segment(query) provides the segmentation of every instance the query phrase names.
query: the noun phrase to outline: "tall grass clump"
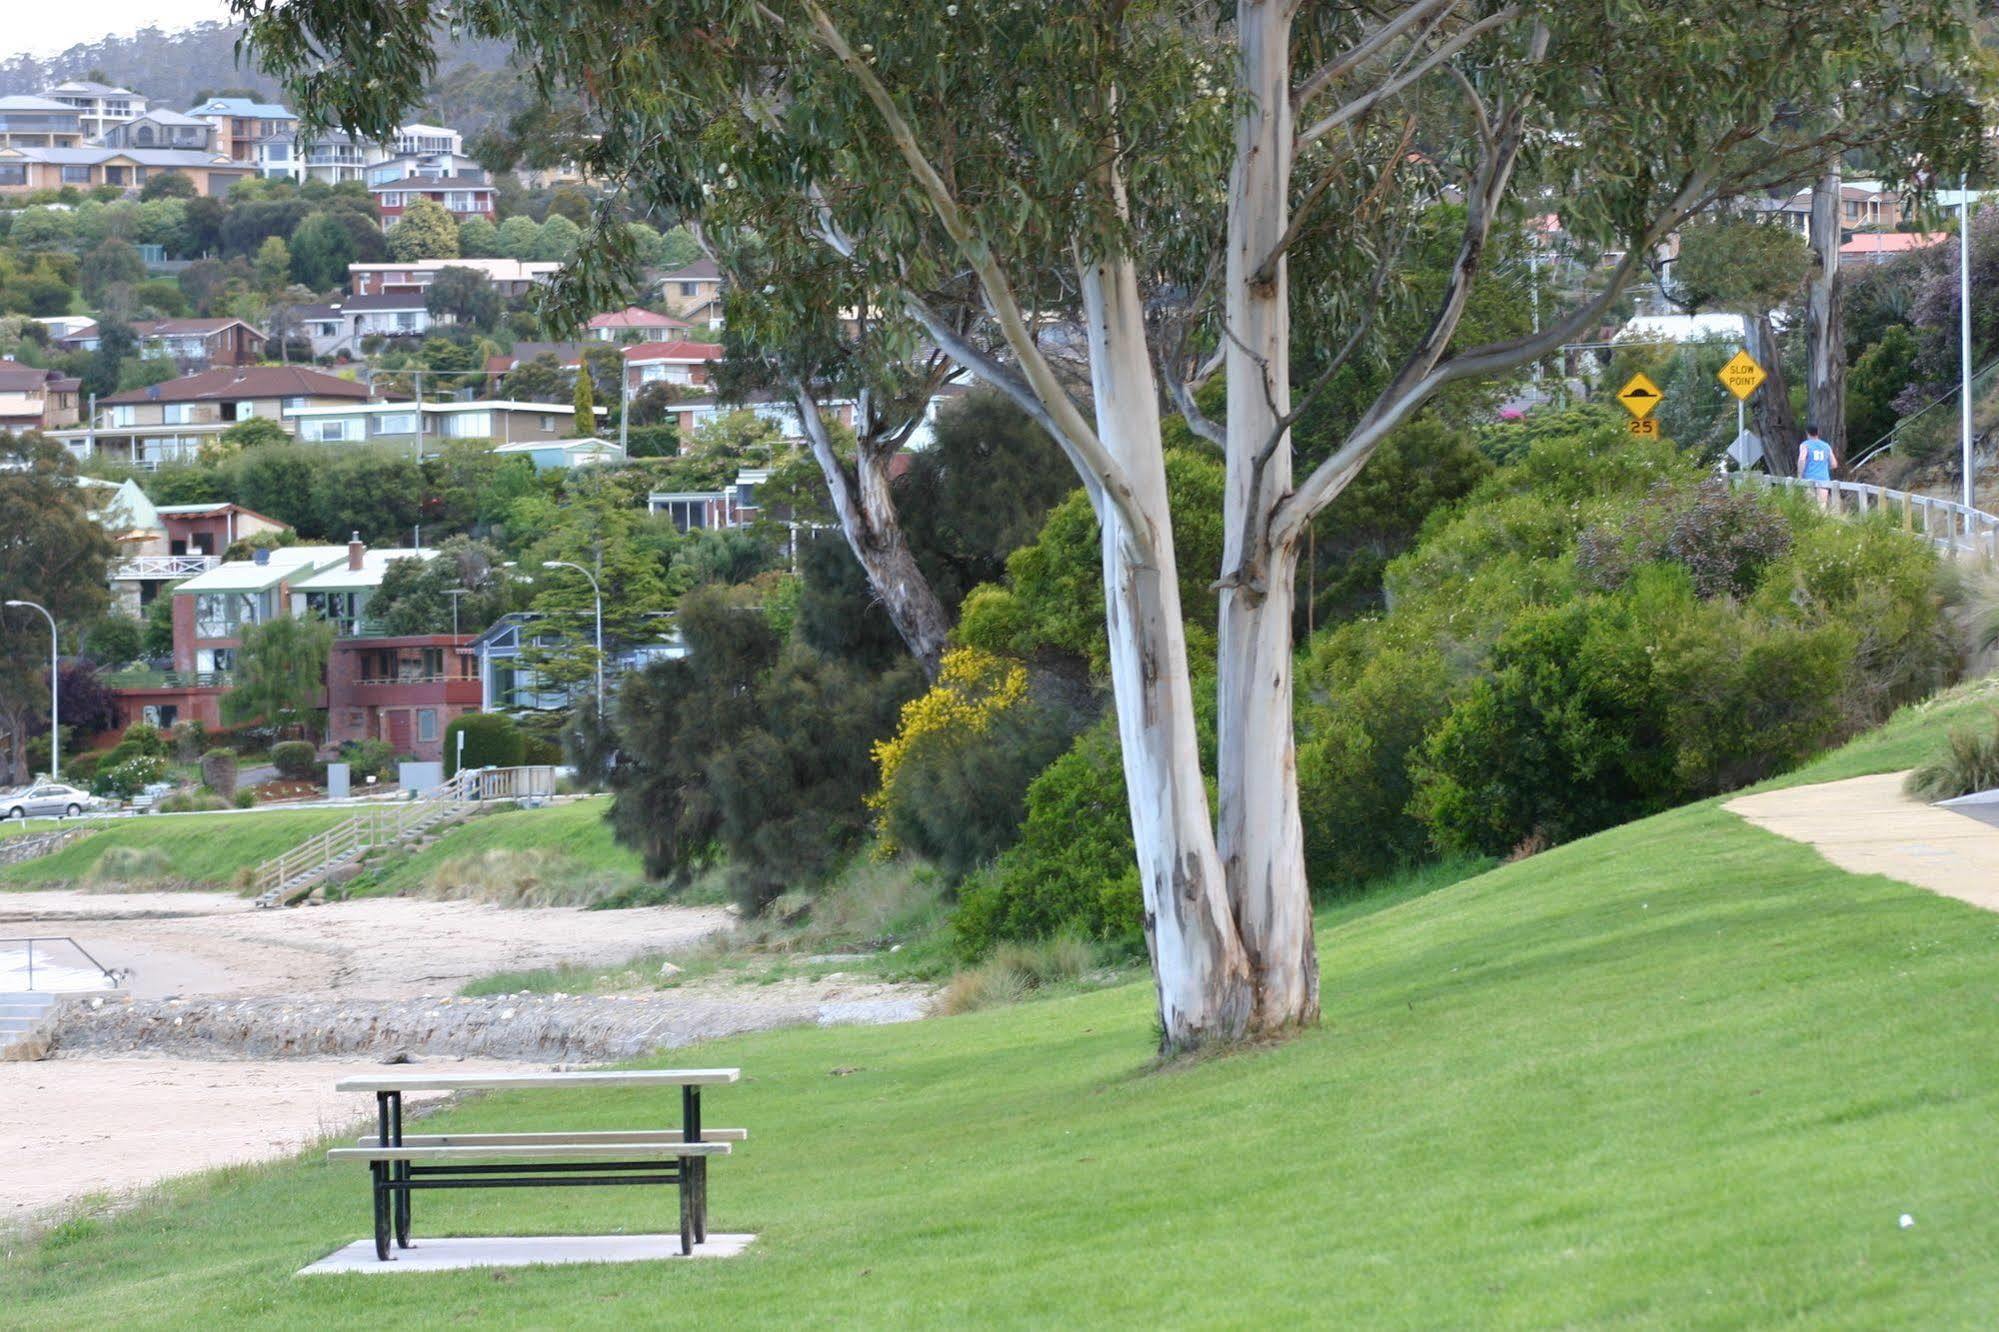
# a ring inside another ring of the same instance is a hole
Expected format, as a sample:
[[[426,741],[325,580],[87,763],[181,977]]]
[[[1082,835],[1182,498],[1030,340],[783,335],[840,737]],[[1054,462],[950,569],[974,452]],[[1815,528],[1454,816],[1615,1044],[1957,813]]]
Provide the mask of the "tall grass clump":
[[[1932,759],[1912,772],[1904,786],[1908,794],[1933,802],[1999,788],[1999,712],[1994,712],[1986,729],[1953,729],[1941,751]]]
[[[956,973],[936,1002],[939,1014],[952,1015],[1018,1002],[1041,990],[1081,983],[1096,964],[1096,950],[1088,941],[1074,935],[1063,935],[1033,943],[1009,942],[998,945],[984,962]]]
[[[174,867],[171,859],[163,849],[151,846],[113,846],[105,850],[85,876],[87,886],[99,888],[114,888],[158,885],[172,880]]]
[[[585,866],[559,854],[540,850],[496,849],[444,862],[423,881],[422,894],[437,898],[480,901],[513,908],[591,907],[628,891],[632,886],[628,877]]]

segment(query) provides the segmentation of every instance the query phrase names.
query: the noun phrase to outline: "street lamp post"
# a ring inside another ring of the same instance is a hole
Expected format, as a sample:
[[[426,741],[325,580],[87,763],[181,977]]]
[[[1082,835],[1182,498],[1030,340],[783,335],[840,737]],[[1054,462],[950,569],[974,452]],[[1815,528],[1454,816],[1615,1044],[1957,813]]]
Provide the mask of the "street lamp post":
[[[560,568],[573,569],[583,574],[592,586],[595,600],[596,697],[598,713],[602,714],[604,690],[602,616],[602,594],[597,579],[588,568],[577,563],[565,561],[543,561],[543,567],[551,569]]]
[[[447,589],[445,594],[451,598],[453,625],[452,633],[455,641],[460,635],[459,626],[459,611],[460,599],[471,590],[464,588]]]
[[[4,604],[8,607],[32,608],[41,613],[48,622],[51,634],[51,665],[50,670],[51,722],[50,781],[59,780],[59,643],[56,623],[53,616],[43,605],[30,601],[9,599]]]
[[[1959,310],[1960,320],[1960,409],[1962,502],[1966,508],[1975,508],[1973,437],[1970,278],[1971,247],[1969,232],[1971,221],[1968,175],[1961,175],[1959,216],[1960,236]]]

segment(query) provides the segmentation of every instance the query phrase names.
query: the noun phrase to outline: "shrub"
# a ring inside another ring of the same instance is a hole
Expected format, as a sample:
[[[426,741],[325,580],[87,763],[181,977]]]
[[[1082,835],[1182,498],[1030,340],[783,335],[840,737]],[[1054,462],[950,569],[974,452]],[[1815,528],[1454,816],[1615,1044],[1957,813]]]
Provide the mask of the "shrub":
[[[339,751],[339,760],[349,765],[350,779],[358,783],[365,783],[371,777],[383,782],[397,771],[397,755],[392,745],[382,739],[368,738],[341,744]]]
[[[1999,788],[1999,712],[1995,712],[1984,730],[1964,729],[1952,730],[1941,752],[1911,773],[1905,784],[1907,793],[1926,801],[1935,802]]]
[[[75,783],[87,785],[99,769],[105,756],[103,752],[93,751],[86,751],[82,753],[66,756],[63,761],[63,775],[65,779]]]
[[[523,736],[523,762],[530,765],[557,765],[564,762],[563,746],[559,739],[537,734]]]
[[[114,613],[92,625],[85,637],[85,652],[95,662],[109,668],[121,667],[137,659],[143,651],[144,624],[135,618]]]
[[[456,774],[461,760],[467,768],[520,766],[525,760],[525,741],[518,725],[507,715],[494,713],[467,713],[451,720],[445,731],[443,741],[444,770],[447,778]],[[462,754],[457,736],[464,734]]]
[[[1070,934],[1031,944],[1011,943],[998,946],[985,962],[954,975],[937,1001],[937,1011],[946,1016],[1017,1002],[1036,991],[1056,985],[1081,981],[1095,963],[1094,950],[1087,941]]]
[[[94,886],[135,886],[162,882],[170,878],[173,867],[171,860],[161,848],[150,846],[114,846],[106,849],[85,876],[86,882]]]
[[[127,757],[147,757],[164,758],[168,751],[167,739],[158,727],[146,722],[135,722],[127,727],[116,748],[125,752]]]
[[[1028,677],[1025,666],[980,649],[963,647],[945,652],[939,676],[930,689],[902,706],[895,735],[875,743],[871,751],[879,773],[879,784],[866,803],[877,812],[879,830],[886,833],[900,790],[904,807],[920,804],[932,797],[926,781],[911,780],[908,789],[900,787],[905,767],[912,759],[963,747],[984,737],[999,719],[1026,702]]]
[[[257,799],[253,791],[246,788],[236,791],[232,803],[237,809],[248,809],[254,807],[257,803]]]
[[[225,800],[235,794],[238,776],[237,756],[232,750],[214,749],[200,756],[200,770],[203,784]]]
[[[957,951],[968,960],[982,958],[1003,942],[1041,940],[1068,932],[1103,941],[1122,951],[1135,952],[1142,947],[1141,894],[1116,731],[1109,719],[1088,731],[1029,786],[1026,817],[1018,842],[963,883],[954,929]]]
[[[175,757],[180,762],[195,762],[211,749],[211,742],[205,725],[197,720],[176,723],[167,734],[173,749]]]
[[[90,788],[93,794],[101,797],[125,799],[136,795],[148,785],[159,782],[164,776],[167,767],[163,758],[141,756],[123,759],[114,765],[109,762],[95,775]]]
[[[292,781],[312,781],[315,772],[316,750],[311,743],[304,741],[285,741],[271,746],[271,760],[279,778]]]

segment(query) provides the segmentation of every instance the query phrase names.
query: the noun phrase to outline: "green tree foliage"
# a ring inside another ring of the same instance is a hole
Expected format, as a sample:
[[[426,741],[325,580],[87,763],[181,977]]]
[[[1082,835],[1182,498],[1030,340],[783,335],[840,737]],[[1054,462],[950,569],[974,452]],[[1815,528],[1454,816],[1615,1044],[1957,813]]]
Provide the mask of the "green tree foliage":
[[[187,315],[189,307],[186,297],[178,283],[170,277],[142,281],[133,289],[133,301],[138,312],[144,316],[167,318],[179,318]]]
[[[433,317],[447,317],[482,332],[490,332],[498,322],[502,309],[501,298],[491,282],[481,273],[473,269],[451,266],[439,271],[424,292],[426,309]]]
[[[472,217],[460,224],[459,239],[461,257],[472,258],[501,257],[501,245],[498,229],[495,224],[481,217]]]
[[[231,489],[236,502],[305,533],[321,534],[313,501],[314,477],[322,457],[306,447],[287,442],[275,442],[246,450],[230,464]]]
[[[349,264],[357,261],[355,244],[349,230],[337,217],[324,213],[316,213],[303,221],[289,239],[291,279],[317,292],[325,292],[343,287],[347,279]]]
[[[381,447],[331,451],[333,456],[315,463],[311,486],[311,528],[330,539],[344,539],[349,532],[357,532],[371,545],[405,544],[422,516],[423,474],[415,461],[402,451]]]
[[[222,695],[221,708],[224,719],[234,725],[258,721],[275,727],[312,729],[312,718],[322,687],[335,631],[328,622],[310,618],[281,615],[262,623],[243,628],[233,689]]]
[[[1019,658],[1054,651],[1084,660],[1097,675],[1108,669],[1098,535],[1094,515],[1083,492],[1077,490],[1052,510],[1037,539],[1006,558],[1007,584],[978,587],[965,599],[958,636],[968,644]],[[1175,513],[1188,516],[1175,524],[1174,537],[1183,601],[1193,623],[1212,633],[1216,610],[1206,588],[1218,573],[1223,548],[1219,508],[1224,469],[1210,456],[1179,449],[1167,455],[1166,473]]]
[[[229,450],[239,450],[270,447],[284,447],[292,444],[292,436],[278,422],[267,417],[251,417],[236,422],[223,431],[219,438]]]
[[[909,540],[933,588],[947,607],[955,607],[973,586],[1001,578],[1007,555],[1034,539],[1052,508],[1073,491],[1072,476],[1057,445],[1020,407],[996,392],[981,388],[954,399],[938,413],[931,446],[909,455],[909,466],[896,483],[896,502]]]
[[[459,633],[476,636],[508,609],[508,589],[499,551],[489,544],[456,535],[438,544],[436,555],[427,561],[414,558],[391,561],[369,603],[369,613],[385,633],[396,635],[441,634],[454,630],[454,599],[447,593],[462,588],[466,594],[456,599],[456,623]]]
[[[500,257],[524,260],[532,258],[541,229],[534,219],[523,214],[517,214],[507,218],[500,223],[496,232]]]
[[[130,243],[114,238],[104,241],[85,255],[79,269],[81,290],[85,300],[95,306],[102,305],[114,288],[130,289],[146,279],[146,270],[137,250]]]
[[[0,600],[29,600],[44,606],[69,635],[101,618],[108,599],[103,574],[114,552],[109,537],[91,517],[76,482],[74,463],[68,452],[33,431],[19,436],[0,438],[0,574]],[[16,782],[26,780],[26,748],[31,726],[46,726],[51,646],[45,620],[31,608],[0,609],[0,731],[6,738],[10,774]]]
[[[1751,315],[1763,314],[1782,306],[1795,297],[1811,263],[1810,248],[1801,233],[1780,223],[1721,217],[1693,221],[1680,229],[1680,248],[1674,271],[1675,298],[1691,308],[1724,310]]]
[[[136,342],[129,328],[122,323],[100,323],[98,347],[90,353],[90,360],[81,377],[81,391],[86,399],[91,395],[107,396],[119,390],[121,364],[136,348]]]
[[[91,626],[84,639],[84,651],[95,663],[108,668],[121,667],[139,658],[144,650],[145,627],[142,621],[126,615],[114,614],[105,617]]]
[[[1895,403],[1914,377],[1918,352],[1917,338],[1905,325],[1887,325],[1878,341],[1867,347],[1852,368],[1847,379],[1847,438],[1854,451],[1867,449],[1887,435],[1900,417]]]
[[[391,257],[400,261],[455,258],[458,254],[458,230],[456,221],[442,206],[428,199],[418,198],[388,230],[388,244]]]
[[[271,236],[264,239],[257,249],[254,264],[257,283],[266,292],[275,293],[281,291],[289,281],[292,265],[290,249],[281,236]]]
[[[865,836],[870,820],[862,798],[872,775],[871,743],[894,728],[896,711],[921,679],[905,662],[886,675],[875,675],[797,643],[785,644],[762,611],[740,594],[706,587],[682,599],[680,624],[690,652],[684,659],[657,663],[624,681],[616,701],[620,760],[612,771],[614,822],[620,840],[642,852],[650,876],[682,882],[703,865],[720,860],[739,904],[754,911],[788,890],[805,889],[829,876]]]
[[[283,741],[271,746],[271,756],[274,768],[281,779],[293,781],[308,781],[313,779],[315,772],[315,747],[307,741]]]
[[[586,438],[595,434],[596,420],[592,376],[583,368],[574,377],[571,400],[573,408],[571,435],[580,438]]]
[[[198,190],[190,177],[180,171],[154,172],[140,189],[140,198],[144,201],[178,199],[194,199],[198,194]]]
[[[567,263],[576,257],[582,238],[582,229],[567,217],[556,214],[548,217],[541,225],[526,257],[532,260]]]
[[[530,402],[558,402],[570,397],[573,391],[570,375],[552,353],[542,353],[518,364],[502,381],[502,392],[509,400]]]

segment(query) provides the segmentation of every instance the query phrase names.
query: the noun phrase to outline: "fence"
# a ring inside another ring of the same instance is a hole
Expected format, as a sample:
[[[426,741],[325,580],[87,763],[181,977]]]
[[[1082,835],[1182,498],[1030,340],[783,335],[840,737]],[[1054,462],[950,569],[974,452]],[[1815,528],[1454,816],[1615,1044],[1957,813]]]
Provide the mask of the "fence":
[[[1840,516],[1886,515],[1906,530],[1924,536],[1954,557],[1965,554],[1999,560],[1999,516],[1949,500],[1852,481],[1811,481],[1800,478],[1737,473],[1738,481],[1747,479],[1766,486],[1785,486],[1830,494],[1826,506]]]

